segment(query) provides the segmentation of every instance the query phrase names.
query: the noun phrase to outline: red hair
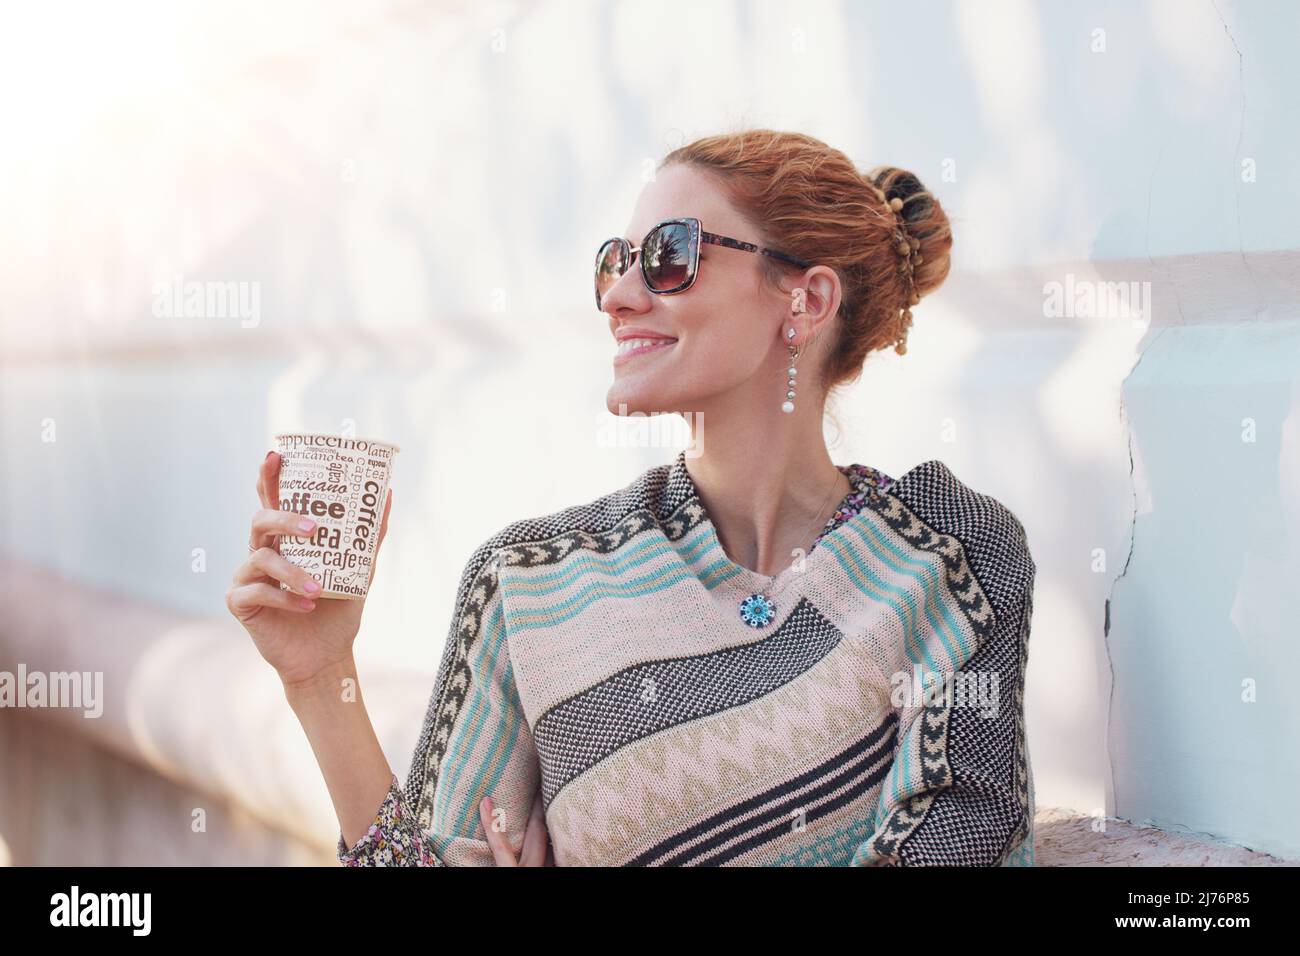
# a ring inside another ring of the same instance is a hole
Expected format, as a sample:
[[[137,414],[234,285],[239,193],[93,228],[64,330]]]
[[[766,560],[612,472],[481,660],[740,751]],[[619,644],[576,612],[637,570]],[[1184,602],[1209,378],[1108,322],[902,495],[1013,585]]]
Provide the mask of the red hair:
[[[832,267],[843,286],[836,336],[821,373],[827,390],[858,378],[869,353],[892,346],[899,355],[905,354],[912,305],[941,284],[949,272],[952,237],[949,221],[938,201],[910,171],[885,165],[861,174],[846,154],[809,135],[762,128],[701,138],[672,151],[658,164],[660,169],[673,164],[687,165],[713,175],[732,204],[761,232],[753,240],[810,263]],[[769,257],[759,257],[765,278],[775,284],[791,267]]]

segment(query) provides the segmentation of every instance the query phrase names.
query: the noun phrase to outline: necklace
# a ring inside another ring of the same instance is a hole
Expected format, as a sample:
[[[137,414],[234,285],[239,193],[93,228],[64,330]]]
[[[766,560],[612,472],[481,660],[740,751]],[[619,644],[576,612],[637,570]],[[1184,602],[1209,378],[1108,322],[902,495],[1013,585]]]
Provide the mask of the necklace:
[[[747,597],[741,601],[739,607],[741,619],[750,627],[759,628],[766,626],[775,618],[777,609],[773,599],[773,585],[776,579],[783,571],[769,577],[762,590]],[[826,499],[816,513],[819,518],[824,513],[827,504],[831,501],[839,481],[838,475]]]

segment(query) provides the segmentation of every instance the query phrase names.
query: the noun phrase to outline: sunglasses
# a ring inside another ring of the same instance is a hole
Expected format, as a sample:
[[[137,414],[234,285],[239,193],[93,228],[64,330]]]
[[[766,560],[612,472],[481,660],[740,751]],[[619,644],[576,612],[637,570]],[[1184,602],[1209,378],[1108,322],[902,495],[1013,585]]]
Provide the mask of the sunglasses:
[[[801,268],[808,268],[811,264],[785,254],[750,243],[704,231],[698,218],[685,217],[665,220],[657,224],[646,234],[640,247],[631,247],[623,237],[608,238],[598,249],[595,266],[595,290],[597,309],[601,307],[602,297],[630,267],[633,257],[639,253],[641,275],[646,288],[654,294],[664,295],[682,292],[690,288],[698,275],[700,243],[709,243],[772,257]]]

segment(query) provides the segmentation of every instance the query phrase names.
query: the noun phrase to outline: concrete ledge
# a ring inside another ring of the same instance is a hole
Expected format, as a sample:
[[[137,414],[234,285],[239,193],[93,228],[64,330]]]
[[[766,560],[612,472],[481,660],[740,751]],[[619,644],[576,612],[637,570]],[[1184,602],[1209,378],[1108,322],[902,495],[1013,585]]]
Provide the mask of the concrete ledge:
[[[1067,808],[1041,808],[1035,815],[1035,866],[1193,866],[1297,866],[1298,862],[1281,860],[1269,854],[1220,842],[1209,835],[1176,833],[1153,827],[1144,827],[1113,817],[1103,818],[1104,831],[1098,833],[1093,817]]]
[[[21,662],[29,672],[102,672],[102,715],[88,718],[81,710],[46,708],[15,712],[48,724],[50,734],[72,735],[101,750],[143,767],[186,790],[224,800],[266,826],[295,838],[307,847],[334,849],[338,823],[312,751],[272,669],[263,661],[243,628],[231,618],[197,619],[162,610],[35,568],[0,560],[0,600],[9,611],[0,625],[0,669],[16,673]],[[404,778],[433,681],[433,673],[372,668],[359,661],[367,706],[394,771]],[[53,778],[45,765],[28,768],[38,778],[33,799],[38,806],[56,798],[51,789],[72,783]],[[88,781],[80,779],[86,804],[103,797]],[[6,777],[14,786],[24,764],[6,762]]]
[[[0,866],[338,866],[331,847],[308,841],[255,817],[233,801],[174,782],[146,766],[99,747],[89,738],[32,711],[17,711],[0,718]]]

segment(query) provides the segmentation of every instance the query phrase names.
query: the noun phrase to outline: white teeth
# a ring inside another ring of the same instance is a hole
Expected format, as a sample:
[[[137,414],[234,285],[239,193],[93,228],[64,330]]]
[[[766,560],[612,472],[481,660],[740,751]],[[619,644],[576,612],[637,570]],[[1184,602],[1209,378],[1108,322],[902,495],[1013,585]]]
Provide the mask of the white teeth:
[[[631,350],[642,347],[669,343],[676,340],[666,339],[627,339],[619,342],[618,345],[617,354],[623,354]]]

